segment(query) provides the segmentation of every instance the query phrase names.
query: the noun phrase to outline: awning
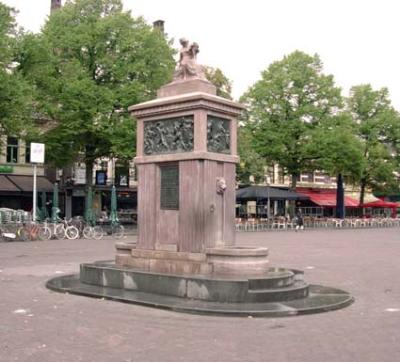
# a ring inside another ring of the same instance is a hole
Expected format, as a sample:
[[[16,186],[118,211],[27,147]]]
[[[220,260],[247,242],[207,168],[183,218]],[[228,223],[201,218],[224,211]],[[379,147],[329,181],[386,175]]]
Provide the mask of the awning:
[[[397,203],[393,202],[389,202],[381,200],[377,200],[377,201],[365,203],[363,205],[364,208],[369,208],[367,207],[376,208],[397,208],[399,207]]]
[[[379,200],[379,199],[369,192],[365,192],[364,197],[364,203],[374,202],[375,201]],[[360,200],[360,192],[358,191],[346,191],[345,194],[355,200]]]
[[[28,192],[33,192],[33,176],[17,175],[6,175],[9,181],[15,185],[19,190],[17,191]],[[42,176],[37,176],[37,191],[39,192],[43,191],[48,192],[53,192],[53,185],[46,177]]]
[[[268,186],[258,186],[256,185],[236,190],[236,199],[239,200],[254,200],[254,201],[262,199],[279,200],[292,200],[307,199],[308,197],[293,191],[281,188],[272,187]]]
[[[0,192],[20,192],[20,189],[8,179],[6,175],[0,175]]]
[[[309,197],[310,201],[311,201],[317,205],[323,207],[336,207],[336,190],[308,190],[302,189],[297,192]],[[345,196],[344,199],[345,207],[359,207],[358,201],[355,200],[348,196]]]

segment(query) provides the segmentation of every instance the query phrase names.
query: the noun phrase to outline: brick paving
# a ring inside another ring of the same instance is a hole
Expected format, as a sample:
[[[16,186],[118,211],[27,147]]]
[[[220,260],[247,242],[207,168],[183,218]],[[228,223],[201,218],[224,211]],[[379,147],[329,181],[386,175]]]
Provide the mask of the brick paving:
[[[49,278],[66,273],[77,272],[80,262],[112,259],[114,252],[114,240],[89,240],[0,243],[0,361],[52,362],[57,361],[97,361],[101,362],[128,361],[221,361],[332,362],[397,362],[400,358],[400,228],[359,230],[306,230],[302,232],[255,232],[238,234],[238,244],[269,246],[271,265],[304,269],[306,281],[340,288],[351,292],[357,300],[353,305],[342,310],[308,316],[266,319],[258,318],[236,318],[189,315],[119,303],[51,292],[43,286]]]

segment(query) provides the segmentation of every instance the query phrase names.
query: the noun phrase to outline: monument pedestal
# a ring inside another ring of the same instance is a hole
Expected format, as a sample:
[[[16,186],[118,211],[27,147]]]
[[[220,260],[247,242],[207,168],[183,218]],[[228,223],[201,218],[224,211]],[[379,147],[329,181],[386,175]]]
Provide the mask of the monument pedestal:
[[[136,249],[132,249],[129,255],[118,251],[116,258],[117,265],[139,268],[147,271],[166,272],[177,274],[196,273],[207,274],[232,271],[238,273],[264,273],[267,268],[267,248],[250,249],[235,248],[235,167],[239,159],[237,155],[237,118],[244,106],[215,95],[215,87],[209,82],[199,79],[191,80],[173,82],[161,88],[157,99],[130,107],[129,111],[137,120],[137,156],[135,160],[138,170],[138,238]]]

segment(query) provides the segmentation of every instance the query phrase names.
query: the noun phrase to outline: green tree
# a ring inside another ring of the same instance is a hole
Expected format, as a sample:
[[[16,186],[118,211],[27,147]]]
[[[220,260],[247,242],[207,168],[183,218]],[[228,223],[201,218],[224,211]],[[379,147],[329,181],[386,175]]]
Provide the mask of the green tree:
[[[248,128],[244,126],[240,126],[238,129],[238,152],[240,157],[240,161],[236,168],[236,172],[237,178],[239,182],[244,184],[248,184],[251,176],[253,176],[256,183],[258,183],[264,180],[265,172],[265,160],[254,150],[253,143],[253,137],[251,132]]]
[[[398,138],[399,134],[400,120],[399,115],[392,106],[387,88],[382,88],[374,91],[370,84],[352,86],[348,100],[348,106],[353,118],[356,134],[362,142],[362,153],[364,161],[360,179],[360,204],[364,202],[365,189],[370,188],[375,191],[383,191],[398,187],[395,173],[398,168],[397,149],[399,142]]]
[[[216,86],[217,90],[217,95],[224,98],[228,99],[232,99],[231,90],[232,92],[232,83],[224,74],[220,68],[214,68],[209,66],[205,66],[205,73],[206,77],[212,84]]]
[[[291,177],[291,187],[295,188],[297,179],[302,171],[312,171],[319,167],[317,160],[324,156],[319,152],[314,152],[319,147],[310,147],[310,143],[314,142],[313,136],[315,131],[335,114],[342,106],[342,99],[340,89],[334,86],[333,76],[323,74],[321,61],[317,55],[311,56],[299,51],[295,51],[281,60],[273,63],[262,73],[262,77],[242,98],[242,102],[247,103],[248,111],[245,122],[252,128],[255,142],[255,150],[270,163],[278,163]]]
[[[362,141],[357,136],[355,130],[355,126],[350,113],[343,111],[334,116],[329,118],[312,132],[312,141],[306,146],[307,152],[316,156],[315,167],[328,173],[335,176],[342,174],[347,182],[353,184],[359,182],[364,165],[364,160],[362,155],[363,145]]]
[[[121,0],[76,0],[67,2],[63,8],[52,15],[39,35],[28,35],[22,39],[20,46],[20,71],[37,87],[40,112],[46,115],[55,122],[45,136],[48,159],[58,166],[67,165],[81,156],[86,164],[86,182],[89,187],[92,183],[92,170],[94,162],[97,158],[105,156],[114,156],[120,159],[131,159],[135,152],[135,123],[127,111],[128,106],[151,99],[155,96],[156,90],[170,79],[174,65],[173,56],[174,52],[169,43],[161,32],[154,30],[140,18],[132,18],[130,12],[123,11]]]
[[[14,60],[17,33],[15,19],[15,10],[0,3],[0,135],[7,135],[18,136],[22,133],[26,134],[29,130],[31,125],[31,111],[32,97],[31,99],[32,90],[16,70]]]

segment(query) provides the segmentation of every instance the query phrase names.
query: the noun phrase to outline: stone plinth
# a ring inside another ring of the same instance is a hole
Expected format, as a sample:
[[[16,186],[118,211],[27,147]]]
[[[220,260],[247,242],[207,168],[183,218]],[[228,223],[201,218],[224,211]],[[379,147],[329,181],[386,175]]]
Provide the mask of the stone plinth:
[[[206,92],[199,91],[160,98],[130,107],[129,111],[137,120],[137,156],[134,161],[138,168],[138,233],[137,250],[168,251],[178,253],[205,253],[207,248],[221,248],[235,245],[235,167],[239,159],[237,155],[237,117],[243,108],[240,104],[217,96],[213,94],[211,84],[200,79],[182,83],[178,82],[163,87],[163,95],[190,89],[209,88]],[[140,266],[148,270],[164,270],[169,271],[191,270],[183,262],[173,258],[163,262],[151,256],[136,257],[132,255],[130,261],[125,257],[116,259],[118,264],[124,260],[123,265]],[[165,178],[171,184],[166,187],[177,187],[174,191],[164,189]],[[192,269],[204,273],[208,267],[197,266]],[[177,264],[176,269],[172,265]]]
[[[163,86],[158,90],[157,95],[158,98],[169,97],[184,94],[195,92],[199,92],[208,93],[216,96],[216,87],[211,83],[205,80],[195,78],[195,79],[175,81]]]
[[[234,247],[216,248],[206,249],[207,260],[212,266],[213,273],[221,275],[261,275],[266,273],[269,267],[267,256],[268,256],[268,249],[261,247],[249,248],[251,247]]]
[[[268,249],[263,247],[236,247],[236,246],[217,248],[209,248],[203,253],[194,253],[163,250],[156,250],[136,249],[136,244],[119,242],[116,245],[117,252],[116,257],[116,264],[127,267],[131,267],[143,271],[165,273],[179,275],[197,274],[206,275],[264,275],[269,269],[268,258]]]

